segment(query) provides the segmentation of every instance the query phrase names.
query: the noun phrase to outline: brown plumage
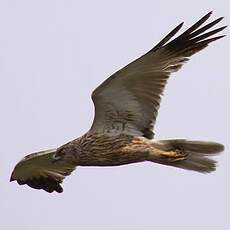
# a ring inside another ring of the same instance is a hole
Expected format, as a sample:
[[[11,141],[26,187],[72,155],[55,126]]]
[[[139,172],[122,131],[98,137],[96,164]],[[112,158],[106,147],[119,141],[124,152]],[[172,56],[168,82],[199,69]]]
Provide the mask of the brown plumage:
[[[224,18],[219,18],[208,24],[203,25],[211,15],[211,11],[179,36],[170,41],[175,34],[179,31],[183,24],[182,22],[166,36],[153,48],[147,53],[123,68],[114,74],[106,80],[93,92],[92,97],[95,107],[95,117],[91,128],[88,133],[56,149],[52,149],[28,155],[19,162],[15,167],[11,177],[11,181],[16,180],[20,185],[26,184],[35,189],[42,189],[48,192],[62,192],[63,190],[60,185],[65,177],[71,173],[78,166],[113,166],[148,161],[204,173],[207,173],[215,170],[216,162],[209,157],[221,152],[225,148],[221,144],[213,142],[197,141],[192,141],[183,139],[165,140],[151,140],[154,136],[153,131],[160,104],[162,94],[170,74],[179,70],[184,63],[189,60],[189,57],[208,46],[208,44],[223,37],[223,36],[210,37],[226,28],[225,26],[209,31],[208,30],[220,22]]]

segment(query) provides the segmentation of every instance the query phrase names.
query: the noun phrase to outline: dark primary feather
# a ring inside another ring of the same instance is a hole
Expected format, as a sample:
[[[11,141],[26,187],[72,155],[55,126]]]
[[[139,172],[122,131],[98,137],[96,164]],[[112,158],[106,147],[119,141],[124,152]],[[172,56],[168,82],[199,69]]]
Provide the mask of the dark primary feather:
[[[165,43],[168,41],[180,30],[183,24],[184,23],[181,23],[174,29],[164,38],[152,49],[148,52],[152,52],[155,51],[160,48],[162,48],[165,44],[165,48],[171,49],[174,50],[190,50],[195,49],[194,51],[200,51],[196,49],[198,48],[203,48],[211,42],[221,38],[225,36],[226,35],[218,36],[210,39],[204,40],[207,38],[221,31],[227,27],[228,26],[224,26],[204,34],[203,33],[218,23],[224,18],[222,17],[221,17],[208,24],[204,26],[199,29],[198,28],[206,22],[210,16],[211,16],[212,12],[209,12],[196,23],[184,32],[179,36],[167,44]],[[198,37],[196,36],[201,35]]]
[[[17,181],[19,185],[22,185],[26,184],[32,188],[38,189],[42,189],[46,191],[47,192],[51,193],[55,191],[59,193],[62,193],[63,191],[63,189],[60,184],[61,183],[63,182],[55,180],[51,177],[46,178],[44,177],[39,177],[41,178],[36,178],[25,180],[27,181],[17,180]],[[12,180],[9,181],[13,181],[13,178]]]
[[[175,28],[167,35],[155,46],[148,52],[153,52],[160,48],[164,45],[178,32],[182,27],[184,23],[183,22],[181,23]]]

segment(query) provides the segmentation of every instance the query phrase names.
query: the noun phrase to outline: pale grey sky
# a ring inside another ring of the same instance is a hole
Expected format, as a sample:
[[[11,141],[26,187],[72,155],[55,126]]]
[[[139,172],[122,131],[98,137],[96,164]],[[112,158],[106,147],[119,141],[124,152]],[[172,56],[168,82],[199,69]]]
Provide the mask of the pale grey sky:
[[[230,89],[229,70],[229,59],[230,43],[227,37],[212,44],[206,49],[192,58],[181,71],[173,75],[166,89],[157,121],[156,138],[169,138],[176,137],[218,141],[226,145],[226,150],[218,159],[220,164],[215,173],[204,175],[149,163],[137,164],[119,167],[103,168],[78,168],[73,175],[64,181],[64,193],[60,194],[54,193],[50,194],[13,183],[9,183],[9,178],[14,166],[25,154],[58,146],[83,134],[89,128],[93,118],[93,107],[90,97],[92,90],[112,73],[152,48],[159,40],[181,21],[185,21],[185,27],[189,26],[209,11],[213,10],[213,19],[222,16],[226,17],[222,25],[230,24],[230,5],[228,0],[211,1],[207,0],[199,1],[146,1],[120,0],[112,1],[100,0],[94,1],[46,0],[34,1],[18,0],[2,1],[0,3],[0,80],[1,128],[0,195],[1,199],[0,212],[0,229],[42,230],[47,229],[96,229],[105,230],[130,229],[134,230],[147,229],[195,230],[193,229],[226,230],[230,228],[229,214],[230,210],[230,184],[229,119],[230,115],[229,102]]]

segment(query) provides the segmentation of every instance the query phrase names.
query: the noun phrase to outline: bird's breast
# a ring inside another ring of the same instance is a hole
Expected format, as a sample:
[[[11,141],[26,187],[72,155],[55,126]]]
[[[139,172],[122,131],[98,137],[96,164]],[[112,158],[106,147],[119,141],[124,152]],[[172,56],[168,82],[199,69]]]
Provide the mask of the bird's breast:
[[[146,160],[147,153],[138,150],[136,141],[134,141],[134,137],[127,135],[122,134],[122,135],[113,136],[93,134],[89,135],[89,134],[82,137],[80,142],[81,150],[79,157],[79,165],[84,166],[114,166],[133,163],[140,162]]]

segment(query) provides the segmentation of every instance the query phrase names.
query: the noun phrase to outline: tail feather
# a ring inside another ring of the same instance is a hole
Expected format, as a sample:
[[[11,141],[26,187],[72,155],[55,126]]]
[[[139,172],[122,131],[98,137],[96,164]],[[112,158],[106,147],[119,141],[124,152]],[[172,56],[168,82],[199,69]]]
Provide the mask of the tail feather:
[[[214,142],[206,141],[187,140],[185,139],[171,139],[167,140],[160,140],[156,142],[164,145],[164,148],[168,149],[166,148],[172,149],[172,147],[176,149],[180,149],[193,152],[204,154],[209,154],[207,155],[213,154],[217,154],[223,151],[224,150],[224,146],[222,144]]]
[[[215,142],[201,141],[193,141],[182,139],[175,139],[173,140],[160,140],[155,142],[157,147],[158,148],[163,151],[181,151],[185,156],[185,158],[181,160],[169,161],[168,162],[166,157],[166,159],[160,159],[158,160],[154,159],[154,162],[172,166],[188,170],[191,170],[203,173],[209,173],[216,170],[216,161],[210,158],[211,157],[218,154],[224,150],[224,146],[221,144]]]
[[[211,159],[205,156],[200,156],[200,154],[192,153],[190,155],[189,153],[185,160],[172,162],[165,162],[164,164],[179,168],[183,168],[181,169],[196,171],[202,173],[209,173],[216,170],[216,164],[217,162],[213,159]]]

